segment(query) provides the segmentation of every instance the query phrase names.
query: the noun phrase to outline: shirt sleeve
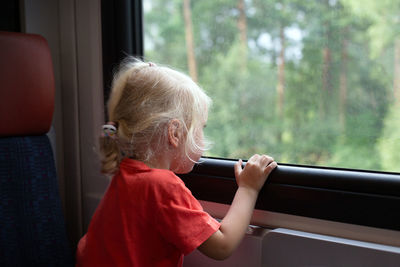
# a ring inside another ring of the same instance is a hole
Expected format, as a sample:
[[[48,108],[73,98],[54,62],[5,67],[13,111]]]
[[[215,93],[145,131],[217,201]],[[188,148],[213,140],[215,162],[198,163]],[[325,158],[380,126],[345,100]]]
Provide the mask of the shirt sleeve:
[[[178,182],[169,183],[158,192],[158,210],[156,216],[156,228],[167,241],[173,244],[185,255],[191,252],[199,246],[220,228],[220,223],[213,218],[207,213],[203,209],[201,205],[194,197],[181,180],[177,181]]]

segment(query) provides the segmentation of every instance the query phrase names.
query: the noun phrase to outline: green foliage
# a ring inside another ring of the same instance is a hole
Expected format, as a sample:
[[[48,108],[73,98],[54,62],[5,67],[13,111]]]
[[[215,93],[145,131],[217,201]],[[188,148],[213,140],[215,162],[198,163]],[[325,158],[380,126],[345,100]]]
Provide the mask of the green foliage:
[[[267,122],[274,119],[274,81],[275,77],[274,72],[269,70],[269,66],[256,61],[249,61],[247,70],[241,71],[240,49],[238,44],[234,44],[226,56],[217,56],[214,62],[207,66],[204,71],[203,84],[211,98],[215,100],[209,115],[209,119],[206,130],[206,134],[215,142],[214,148],[209,154],[215,156],[228,155],[231,157],[248,157],[261,149],[265,150],[272,145],[271,138],[268,138],[271,131]],[[251,125],[256,127],[247,127],[244,125]]]
[[[379,153],[381,160],[382,169],[386,171],[400,172],[400,117],[400,105],[393,105],[384,121],[384,127],[382,135],[378,142],[378,146]]]
[[[394,107],[387,111],[393,99],[393,54],[394,40],[400,36],[399,18],[400,6],[398,0],[336,0],[318,0],[314,1],[294,0],[246,0],[246,14],[248,47],[245,55],[239,39],[238,21],[239,17],[238,0],[203,1],[191,1],[191,7],[196,60],[200,84],[214,100],[205,134],[214,142],[214,147],[206,154],[210,156],[237,158],[248,158],[254,153],[268,153],[280,162],[348,168],[399,171],[400,153],[398,138],[400,134],[400,110]],[[183,70],[188,68],[182,0],[163,1],[159,0],[147,0],[145,12],[146,59],[170,65]],[[279,56],[282,48],[281,29],[285,34],[284,80],[278,78]],[[283,117],[279,117],[277,85],[284,82]]]
[[[376,58],[380,56],[384,49],[386,49],[393,45],[393,40],[400,35],[400,20],[399,16],[400,10],[400,2],[393,0],[382,0],[378,1],[374,0],[366,0],[362,1],[356,0],[342,0],[344,4],[350,8],[355,15],[363,17],[372,22],[370,26],[367,30],[367,34],[371,37],[371,50],[370,57]]]

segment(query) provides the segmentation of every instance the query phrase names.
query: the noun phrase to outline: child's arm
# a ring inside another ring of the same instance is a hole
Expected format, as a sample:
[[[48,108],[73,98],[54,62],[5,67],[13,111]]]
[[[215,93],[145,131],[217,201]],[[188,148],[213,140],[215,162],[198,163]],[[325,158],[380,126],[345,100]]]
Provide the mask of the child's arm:
[[[256,154],[249,159],[244,169],[241,168],[242,162],[240,159],[235,165],[235,174],[238,186],[234,199],[228,212],[221,223],[220,229],[211,236],[201,245],[198,248],[202,253],[214,259],[221,260],[228,258],[239,244],[243,237],[249,224],[258,194],[271,171],[278,165],[272,158],[265,155],[260,156]]]

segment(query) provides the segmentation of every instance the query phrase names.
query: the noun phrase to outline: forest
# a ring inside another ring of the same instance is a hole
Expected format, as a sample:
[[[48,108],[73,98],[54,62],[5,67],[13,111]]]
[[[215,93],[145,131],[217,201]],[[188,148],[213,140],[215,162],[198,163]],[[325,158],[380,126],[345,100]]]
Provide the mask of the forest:
[[[171,66],[188,74],[214,99],[205,131],[206,136],[214,145],[204,156],[245,159],[256,153],[270,154],[278,163],[393,172],[400,172],[400,1],[395,0],[176,0],[147,0],[143,2],[145,59]]]

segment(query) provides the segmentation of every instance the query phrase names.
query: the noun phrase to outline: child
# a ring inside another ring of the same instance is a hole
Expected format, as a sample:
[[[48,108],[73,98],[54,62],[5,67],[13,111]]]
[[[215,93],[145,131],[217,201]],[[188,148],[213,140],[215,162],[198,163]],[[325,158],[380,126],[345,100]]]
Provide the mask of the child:
[[[103,156],[102,167],[103,172],[114,176],[102,200],[93,216],[87,233],[79,242],[77,252],[77,266],[136,266],[140,267],[171,266],[182,266],[183,256],[197,248],[206,255],[215,259],[225,259],[233,252],[243,237],[250,221],[258,193],[269,174],[277,165],[273,159],[265,155],[255,155],[250,158],[244,169],[240,159],[234,167],[238,188],[232,204],[226,216],[220,223],[207,214],[185,186],[182,180],[173,173],[189,173],[205,151],[206,143],[203,137],[203,129],[206,124],[211,99],[188,76],[169,68],[128,58],[114,79],[112,91],[108,104],[108,109],[110,122],[103,126],[104,135],[101,139],[101,147]]]

